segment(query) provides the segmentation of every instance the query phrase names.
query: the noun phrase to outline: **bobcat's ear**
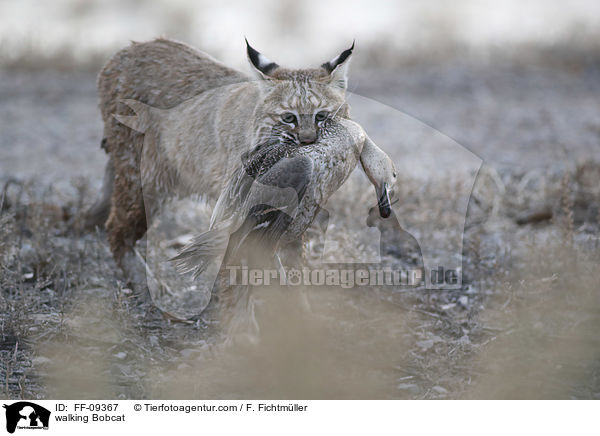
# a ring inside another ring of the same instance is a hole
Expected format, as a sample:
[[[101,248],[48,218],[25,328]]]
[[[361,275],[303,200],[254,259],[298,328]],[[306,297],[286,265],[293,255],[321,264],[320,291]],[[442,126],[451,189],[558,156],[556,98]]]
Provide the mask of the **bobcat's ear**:
[[[277,69],[279,65],[273,62],[250,46],[246,38],[247,50],[247,55],[251,65],[260,79],[266,80],[269,79],[273,71]]]
[[[347,74],[351,56],[354,48],[354,40],[352,46],[330,61],[321,65],[330,75],[330,84],[344,90],[347,88]]]

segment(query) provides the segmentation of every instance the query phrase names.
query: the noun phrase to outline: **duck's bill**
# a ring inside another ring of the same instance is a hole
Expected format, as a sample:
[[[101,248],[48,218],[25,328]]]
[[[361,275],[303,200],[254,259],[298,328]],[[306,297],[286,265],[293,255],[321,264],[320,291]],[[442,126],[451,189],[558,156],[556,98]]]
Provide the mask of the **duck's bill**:
[[[391,214],[391,207],[389,186],[385,182],[381,187],[381,188],[377,190],[378,202],[379,213],[382,218],[388,218]]]

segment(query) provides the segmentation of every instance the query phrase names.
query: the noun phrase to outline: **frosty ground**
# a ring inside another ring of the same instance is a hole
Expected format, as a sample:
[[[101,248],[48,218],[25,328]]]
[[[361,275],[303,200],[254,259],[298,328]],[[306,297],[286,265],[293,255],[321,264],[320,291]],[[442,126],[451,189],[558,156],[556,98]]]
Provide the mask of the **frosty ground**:
[[[303,306],[296,292],[257,292],[260,334],[249,340],[239,329],[225,342],[221,326],[209,317],[190,324],[171,322],[150,306],[136,303],[112,260],[103,230],[83,230],[82,215],[99,186],[106,157],[100,147],[102,127],[96,103],[94,73],[7,70],[0,77],[0,289],[0,379],[4,398],[532,398],[600,398],[600,297],[595,273],[599,255],[600,183],[600,70],[597,64],[529,65],[523,63],[491,64],[448,63],[439,65],[413,64],[391,71],[353,71],[350,90],[394,108],[443,133],[482,159],[466,218],[463,265],[466,281],[461,290],[396,292],[389,289],[305,289],[310,309]],[[454,198],[451,165],[430,155],[422,167],[439,168],[439,178],[430,180],[419,172],[419,138],[406,131],[395,159],[411,163],[402,175],[397,213],[418,231],[455,218],[451,209],[423,211],[418,205],[422,197]],[[355,235],[363,228],[364,213],[373,203],[371,189],[358,174],[344,189],[357,201],[338,205],[345,218],[335,233],[341,251],[362,252]],[[397,133],[382,117],[366,117],[364,129],[382,138]]]

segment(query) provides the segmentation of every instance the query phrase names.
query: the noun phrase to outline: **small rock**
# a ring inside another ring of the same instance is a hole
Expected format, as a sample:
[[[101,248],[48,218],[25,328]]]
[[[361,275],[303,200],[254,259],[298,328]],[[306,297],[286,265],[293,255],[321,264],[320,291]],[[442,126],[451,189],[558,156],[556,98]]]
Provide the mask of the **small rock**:
[[[181,357],[187,358],[191,356],[193,354],[197,352],[197,350],[188,348],[181,351],[180,354],[183,356]]]
[[[122,360],[123,359],[127,356],[127,353],[125,352],[120,352],[115,354],[114,353],[114,358],[115,357]]]
[[[430,349],[434,344],[434,341],[430,339],[428,340],[420,341],[416,342],[416,345],[420,347],[421,349],[426,350]]]
[[[44,365],[50,363],[51,361],[48,357],[42,356],[37,356],[32,359],[32,363],[35,365]]]
[[[466,290],[465,293],[469,295],[472,295],[477,293],[477,289],[470,285],[468,285]]]
[[[396,387],[400,390],[405,390],[410,392],[414,394],[418,394],[420,391],[418,385],[411,383],[401,383]]]
[[[29,256],[35,255],[35,249],[30,245],[32,244],[24,243],[21,248],[20,251],[20,256],[23,258],[25,258]]]
[[[467,345],[471,343],[470,339],[469,339],[468,335],[464,335],[458,340],[459,344],[463,345]]]
[[[446,389],[441,386],[435,386],[431,389],[434,391],[440,394],[446,394],[449,392]]]
[[[469,300],[468,296],[464,295],[460,297],[458,301],[461,306],[467,307],[469,302]]]

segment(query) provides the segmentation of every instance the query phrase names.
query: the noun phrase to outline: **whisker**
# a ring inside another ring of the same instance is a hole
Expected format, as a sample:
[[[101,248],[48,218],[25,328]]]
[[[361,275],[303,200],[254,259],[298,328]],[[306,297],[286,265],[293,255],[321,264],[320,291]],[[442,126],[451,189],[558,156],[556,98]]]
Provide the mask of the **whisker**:
[[[335,117],[341,108],[346,102],[346,100],[344,100],[338,107],[335,111],[331,116],[332,118]]]

